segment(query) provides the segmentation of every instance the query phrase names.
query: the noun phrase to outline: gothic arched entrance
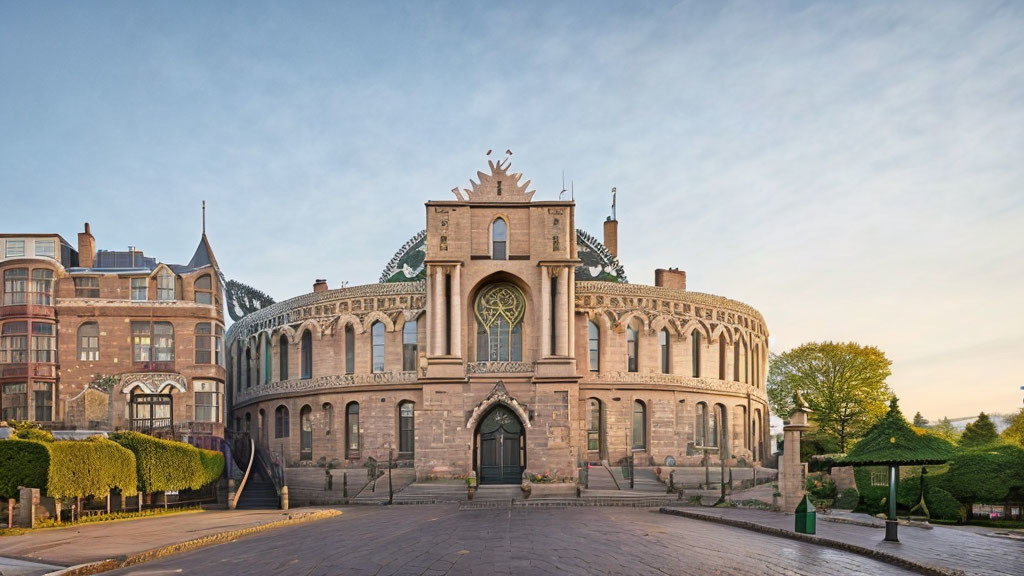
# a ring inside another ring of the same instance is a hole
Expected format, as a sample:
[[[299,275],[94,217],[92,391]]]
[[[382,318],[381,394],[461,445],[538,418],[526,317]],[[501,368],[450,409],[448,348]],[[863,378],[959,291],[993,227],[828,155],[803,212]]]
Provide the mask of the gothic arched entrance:
[[[475,435],[474,450],[475,467],[480,484],[519,484],[526,464],[526,454],[525,433],[523,425],[515,413],[506,406],[499,404],[492,408],[480,422]]]

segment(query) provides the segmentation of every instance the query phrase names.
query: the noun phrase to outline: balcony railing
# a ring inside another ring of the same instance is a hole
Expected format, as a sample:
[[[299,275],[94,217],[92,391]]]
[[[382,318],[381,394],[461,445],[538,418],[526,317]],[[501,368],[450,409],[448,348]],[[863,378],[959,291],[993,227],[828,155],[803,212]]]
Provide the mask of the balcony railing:
[[[173,422],[172,418],[148,418],[144,419],[136,419],[130,421],[130,430],[150,434],[156,431],[164,430],[171,431]]]

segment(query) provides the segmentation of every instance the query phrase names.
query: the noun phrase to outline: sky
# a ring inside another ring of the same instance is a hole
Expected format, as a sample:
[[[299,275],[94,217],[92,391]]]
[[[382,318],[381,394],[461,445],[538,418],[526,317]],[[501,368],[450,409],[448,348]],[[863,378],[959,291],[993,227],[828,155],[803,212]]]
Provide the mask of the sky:
[[[655,267],[686,269],[689,289],[723,295],[751,304],[764,314],[775,353],[815,340],[853,341],[880,347],[893,362],[890,383],[907,415],[919,411],[929,419],[1016,410],[1024,398],[1024,70],[1024,2],[680,2],[576,3],[384,2],[0,2],[0,232],[58,232],[72,243],[87,220],[101,249],[124,250],[131,244],[164,262],[187,263],[200,237],[202,200],[207,202],[207,232],[224,274],[281,300],[310,291],[315,278],[353,285],[374,283],[395,251],[425,224],[423,201],[445,199],[486,167],[485,150],[513,150],[512,168],[532,180],[538,199],[557,199],[563,177],[576,196],[578,226],[600,236],[613,185],[618,188],[619,255],[631,282],[652,284]]]

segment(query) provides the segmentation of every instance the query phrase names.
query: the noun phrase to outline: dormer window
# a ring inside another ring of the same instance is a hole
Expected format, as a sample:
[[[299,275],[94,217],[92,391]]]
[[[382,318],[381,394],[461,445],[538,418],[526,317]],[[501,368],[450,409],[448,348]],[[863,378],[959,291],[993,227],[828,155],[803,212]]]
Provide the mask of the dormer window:
[[[157,277],[157,300],[164,301],[171,301],[175,300],[175,279],[174,275],[168,272],[162,272]]]
[[[492,258],[495,260],[507,260],[507,247],[508,227],[506,221],[502,218],[497,218],[492,225]]]

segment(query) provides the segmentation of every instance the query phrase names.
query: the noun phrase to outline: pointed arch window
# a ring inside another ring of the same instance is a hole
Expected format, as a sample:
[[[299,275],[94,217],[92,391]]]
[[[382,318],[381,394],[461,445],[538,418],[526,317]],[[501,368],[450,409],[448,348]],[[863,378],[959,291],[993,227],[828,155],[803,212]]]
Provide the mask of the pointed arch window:
[[[740,345],[739,341],[734,342],[733,350],[734,354],[733,361],[733,380],[738,382],[741,378],[740,363]]]
[[[358,402],[350,402],[346,408],[346,457],[349,459],[358,459],[360,450],[359,408]]]
[[[750,379],[750,375],[749,371],[750,365],[748,350],[748,347],[746,341],[743,341],[743,382],[748,383]]]
[[[289,374],[289,347],[287,335],[281,334],[279,341],[279,380],[282,381],[288,380]]]
[[[598,372],[600,368],[600,335],[599,328],[593,320],[588,321],[588,335],[589,357],[589,370],[592,372]]]
[[[271,345],[269,335],[263,339],[263,370],[262,379],[264,384],[269,383],[271,379],[271,367],[272,363],[271,352]]]
[[[300,410],[300,460],[307,461],[312,461],[312,434],[311,407],[305,404]]]
[[[372,348],[372,372],[377,373],[383,372],[385,368],[385,344],[386,330],[384,325],[381,321],[376,321],[371,325]]]
[[[246,388],[251,388],[252,384],[252,348],[249,346],[246,347],[245,361],[246,379],[245,377]]]
[[[638,335],[639,335],[637,327],[631,322],[627,327],[626,331],[627,343],[627,372],[638,372]]]
[[[646,422],[647,420],[645,404],[639,400],[635,400],[633,404],[633,417],[632,446],[633,450],[646,450]]]
[[[707,404],[704,402],[700,402],[696,404],[695,417],[695,446],[700,447],[706,446],[707,438],[708,414]]]
[[[477,335],[477,361],[522,361],[522,323],[525,313],[525,298],[521,291],[512,284],[501,283],[485,287],[477,297],[474,308],[478,328]]]
[[[587,419],[587,447],[588,451],[600,452],[602,448],[601,436],[602,422],[602,410],[601,401],[595,397],[588,400]]]
[[[719,380],[726,380],[726,343],[724,335],[720,335],[719,340]]]
[[[700,366],[701,360],[701,354],[700,350],[701,342],[700,332],[696,329],[694,329],[691,334],[692,346],[692,376],[695,378],[699,378],[701,374]]]
[[[670,373],[670,346],[669,333],[667,329],[663,328],[659,333],[660,358],[661,371],[664,375]]]
[[[347,324],[344,331],[345,345],[345,374],[354,374],[355,358],[355,334],[353,324]]]
[[[300,347],[301,351],[301,379],[312,379],[313,350],[311,330],[307,330],[302,334]]]
[[[492,258],[495,260],[507,260],[507,254],[508,225],[504,219],[499,217],[492,222]]]

